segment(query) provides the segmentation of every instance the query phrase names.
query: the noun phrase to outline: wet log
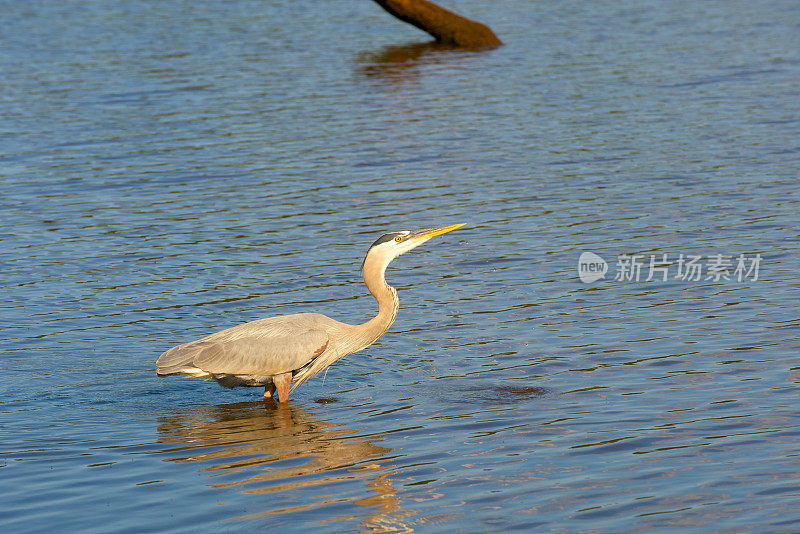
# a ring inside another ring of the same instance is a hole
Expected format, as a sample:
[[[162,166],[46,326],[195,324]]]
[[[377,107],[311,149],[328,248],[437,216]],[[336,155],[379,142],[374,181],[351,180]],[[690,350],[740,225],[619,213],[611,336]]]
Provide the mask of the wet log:
[[[503,44],[489,27],[479,22],[468,19],[426,0],[373,0],[388,12],[399,19],[427,32],[440,42],[457,46],[474,48],[499,46]]]

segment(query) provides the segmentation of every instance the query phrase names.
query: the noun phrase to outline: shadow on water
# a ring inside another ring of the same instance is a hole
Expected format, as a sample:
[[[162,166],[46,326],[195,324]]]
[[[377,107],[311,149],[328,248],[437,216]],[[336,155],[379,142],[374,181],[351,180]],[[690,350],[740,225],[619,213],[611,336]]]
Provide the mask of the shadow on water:
[[[164,452],[170,455],[166,460],[179,463],[198,462],[200,471],[220,480],[207,485],[212,488],[226,488],[246,485],[241,494],[265,494],[331,484],[346,480],[363,479],[365,487],[361,495],[331,496],[334,492],[319,496],[315,502],[306,501],[295,506],[276,508],[238,517],[242,519],[304,511],[336,503],[350,503],[371,509],[367,513],[319,519],[324,522],[358,520],[366,530],[407,529],[404,519],[415,514],[402,508],[400,499],[387,470],[393,467],[380,459],[393,450],[374,444],[383,437],[345,439],[354,432],[317,419],[314,413],[304,408],[255,401],[196,408],[180,412],[164,413],[158,419],[159,442],[173,445]]]
[[[485,387],[477,386],[470,386],[465,389],[472,399],[489,403],[492,405],[504,405],[511,402],[516,402],[540,398],[550,393],[548,389],[542,387],[534,386],[498,385]]]
[[[489,407],[504,407],[510,404],[517,404],[537,400],[552,394],[553,390],[541,386],[520,384],[503,384],[497,385],[491,384],[466,382],[462,379],[450,379],[437,380],[437,394],[451,398],[455,395],[468,399],[472,402],[478,402]]]
[[[500,385],[502,386],[497,386],[490,391],[491,397],[518,399],[529,399],[542,397],[550,392],[546,388],[535,386],[522,386]]]
[[[389,83],[396,83],[410,81],[420,76],[420,68],[424,66],[449,65],[462,59],[484,53],[491,50],[474,50],[466,49],[433,41],[433,42],[416,43],[405,45],[388,45],[377,51],[361,53],[356,60],[358,65],[357,72],[366,77],[377,79]]]

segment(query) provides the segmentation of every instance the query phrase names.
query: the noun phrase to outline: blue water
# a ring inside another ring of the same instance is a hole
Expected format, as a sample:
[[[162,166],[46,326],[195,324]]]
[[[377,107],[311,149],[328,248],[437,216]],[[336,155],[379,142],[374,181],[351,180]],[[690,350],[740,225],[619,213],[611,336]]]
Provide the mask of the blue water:
[[[4,531],[191,532],[265,529],[380,532],[595,531],[794,532],[800,522],[798,256],[800,140],[800,6],[793,2],[441,2],[491,26],[507,45],[493,51],[469,52],[429,45],[427,35],[392,18],[373,2],[0,2],[0,179],[0,258],[3,285],[0,294],[0,527]],[[393,262],[387,275],[402,300],[396,324],[373,347],[344,359],[294,392],[288,407],[259,401],[259,389],[226,390],[209,381],[155,377],[155,357],[171,346],[259,317],[313,310],[355,324],[377,312],[357,272],[367,247],[382,232],[467,222]],[[679,255],[730,258],[729,278],[677,279]],[[578,278],[578,257],[594,252],[609,264],[605,278],[586,284]],[[640,280],[620,278],[621,258],[634,253],[644,262]],[[650,259],[668,255],[668,278],[646,281]],[[733,270],[740,255],[759,269],[738,281]]]

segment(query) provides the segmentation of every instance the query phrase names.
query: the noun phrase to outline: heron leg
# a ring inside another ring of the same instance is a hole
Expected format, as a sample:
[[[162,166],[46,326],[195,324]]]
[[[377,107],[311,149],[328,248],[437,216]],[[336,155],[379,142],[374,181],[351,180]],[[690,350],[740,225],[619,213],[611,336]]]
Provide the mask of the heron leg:
[[[292,372],[290,371],[281,375],[277,375],[273,376],[273,382],[277,390],[278,395],[278,399],[280,403],[284,403],[288,402],[288,398],[292,376]]]
[[[271,383],[265,387],[265,391],[263,396],[265,399],[272,398],[274,395],[276,391],[276,387],[274,383],[275,382]]]

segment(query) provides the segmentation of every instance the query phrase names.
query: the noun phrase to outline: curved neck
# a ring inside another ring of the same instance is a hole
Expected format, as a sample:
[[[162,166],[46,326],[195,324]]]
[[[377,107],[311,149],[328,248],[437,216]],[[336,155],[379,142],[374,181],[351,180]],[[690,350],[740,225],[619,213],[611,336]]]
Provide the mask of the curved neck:
[[[399,300],[395,289],[385,281],[385,272],[388,262],[379,257],[366,257],[363,268],[363,278],[370,292],[378,303],[378,314],[372,319],[364,323],[357,325],[359,350],[371,344],[383,335],[389,328],[395,320],[399,307]]]
[[[363,274],[364,280],[370,292],[378,302],[379,310],[377,315],[372,319],[362,324],[354,325],[339,322],[340,328],[339,335],[334,340],[335,349],[325,353],[298,371],[293,378],[294,388],[345,355],[360,351],[373,343],[387,331],[394,321],[399,307],[399,300],[395,289],[387,284],[385,277],[385,270],[392,258],[379,253],[373,254],[368,253],[363,265]]]

